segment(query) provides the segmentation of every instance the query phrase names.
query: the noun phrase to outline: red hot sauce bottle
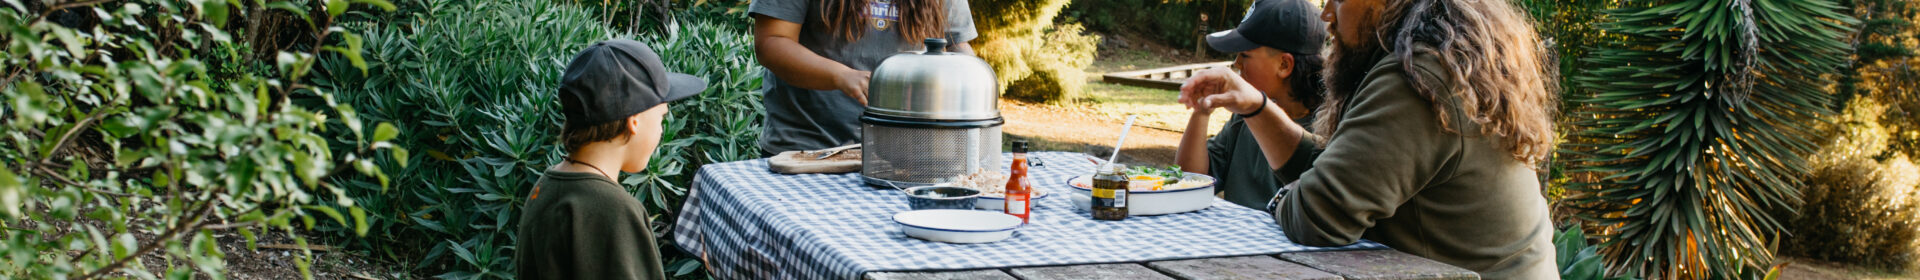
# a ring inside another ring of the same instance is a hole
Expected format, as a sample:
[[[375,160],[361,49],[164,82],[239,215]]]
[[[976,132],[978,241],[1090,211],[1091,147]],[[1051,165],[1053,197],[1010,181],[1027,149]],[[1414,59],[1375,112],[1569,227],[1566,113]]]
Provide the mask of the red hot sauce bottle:
[[[1028,160],[1026,155],[1028,143],[1024,141],[1013,141],[1012,146],[1013,157],[1009,179],[1005,189],[1006,204],[1004,208],[1006,213],[1020,218],[1025,225],[1030,219],[1031,213],[1031,199],[1032,185],[1031,180],[1028,176]]]

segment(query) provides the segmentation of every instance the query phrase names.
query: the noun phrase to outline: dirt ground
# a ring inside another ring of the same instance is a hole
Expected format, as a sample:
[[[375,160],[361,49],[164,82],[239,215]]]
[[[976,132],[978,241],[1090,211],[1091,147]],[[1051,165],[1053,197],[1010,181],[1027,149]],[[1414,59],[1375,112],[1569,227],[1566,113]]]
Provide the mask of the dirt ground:
[[[1035,150],[1079,152],[1104,157],[1111,156],[1113,145],[1118,139],[1124,119],[1118,120],[1093,112],[1096,108],[1049,105],[1002,100],[1001,112],[1007,122],[1002,128],[1003,132],[1012,139],[1020,139],[1035,142]],[[1181,133],[1177,131],[1136,125],[1130,131],[1121,151],[1120,162],[1135,165],[1140,164],[1163,165],[1172,164]]]

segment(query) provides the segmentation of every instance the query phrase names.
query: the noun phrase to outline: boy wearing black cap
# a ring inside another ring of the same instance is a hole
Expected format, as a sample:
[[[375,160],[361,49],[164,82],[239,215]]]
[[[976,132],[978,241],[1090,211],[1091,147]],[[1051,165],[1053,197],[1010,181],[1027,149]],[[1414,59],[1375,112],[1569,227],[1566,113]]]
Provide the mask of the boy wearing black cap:
[[[696,77],[666,71],[657,54],[640,42],[621,39],[596,43],[576,55],[563,74],[559,94],[564,120],[560,139],[567,154],[564,161],[549,168],[529,193],[517,233],[518,245],[515,255],[519,279],[664,279],[661,260],[649,227],[645,207],[619,184],[619,172],[640,172],[645,168],[660,139],[668,102],[688,98],[705,90],[706,82]]]
[[[1321,51],[1328,37],[1319,9],[1303,0],[1261,0],[1255,2],[1237,29],[1210,34],[1205,41],[1217,51],[1236,54],[1235,66],[1240,76],[1266,95],[1268,102],[1278,106],[1288,113],[1285,117],[1305,126],[1313,121],[1311,109],[1320,105],[1324,88],[1321,78],[1322,58]],[[1267,158],[1261,151],[1256,139],[1246,123],[1247,119],[1267,112],[1256,112],[1231,118],[1215,137],[1208,139],[1206,134],[1209,117],[1214,110],[1195,108],[1182,138],[1175,161],[1186,171],[1211,175],[1218,179],[1226,200],[1254,209],[1264,209],[1281,185],[1294,180],[1311,165],[1313,145],[1312,141],[1300,141],[1300,149],[1289,158]]]

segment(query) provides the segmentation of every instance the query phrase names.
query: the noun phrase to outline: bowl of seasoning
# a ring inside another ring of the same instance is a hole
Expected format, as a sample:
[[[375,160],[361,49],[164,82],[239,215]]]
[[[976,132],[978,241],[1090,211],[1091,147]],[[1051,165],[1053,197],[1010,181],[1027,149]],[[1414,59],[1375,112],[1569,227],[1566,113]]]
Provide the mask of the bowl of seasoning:
[[[980,194],[979,190],[943,184],[937,185],[915,187],[904,189],[908,197],[909,206],[913,210],[944,209],[973,209]]]

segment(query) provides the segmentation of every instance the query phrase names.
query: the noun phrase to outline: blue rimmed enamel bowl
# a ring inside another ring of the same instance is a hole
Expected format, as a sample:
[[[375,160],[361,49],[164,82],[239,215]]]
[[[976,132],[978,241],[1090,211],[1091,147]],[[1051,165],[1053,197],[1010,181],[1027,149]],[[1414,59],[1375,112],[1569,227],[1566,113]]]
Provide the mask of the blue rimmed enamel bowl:
[[[1005,206],[1006,200],[1003,194],[982,194],[976,201],[976,208],[980,209],[997,210],[1005,210]],[[1037,206],[1037,201],[1052,194],[1035,187],[1032,194],[1033,196],[1029,198],[1030,204]]]
[[[954,243],[986,243],[1009,239],[1016,228],[1021,226],[1022,221],[1017,217],[993,211],[937,209],[935,210],[920,210],[901,212],[894,215],[893,220],[900,225],[907,236],[932,241]]]

